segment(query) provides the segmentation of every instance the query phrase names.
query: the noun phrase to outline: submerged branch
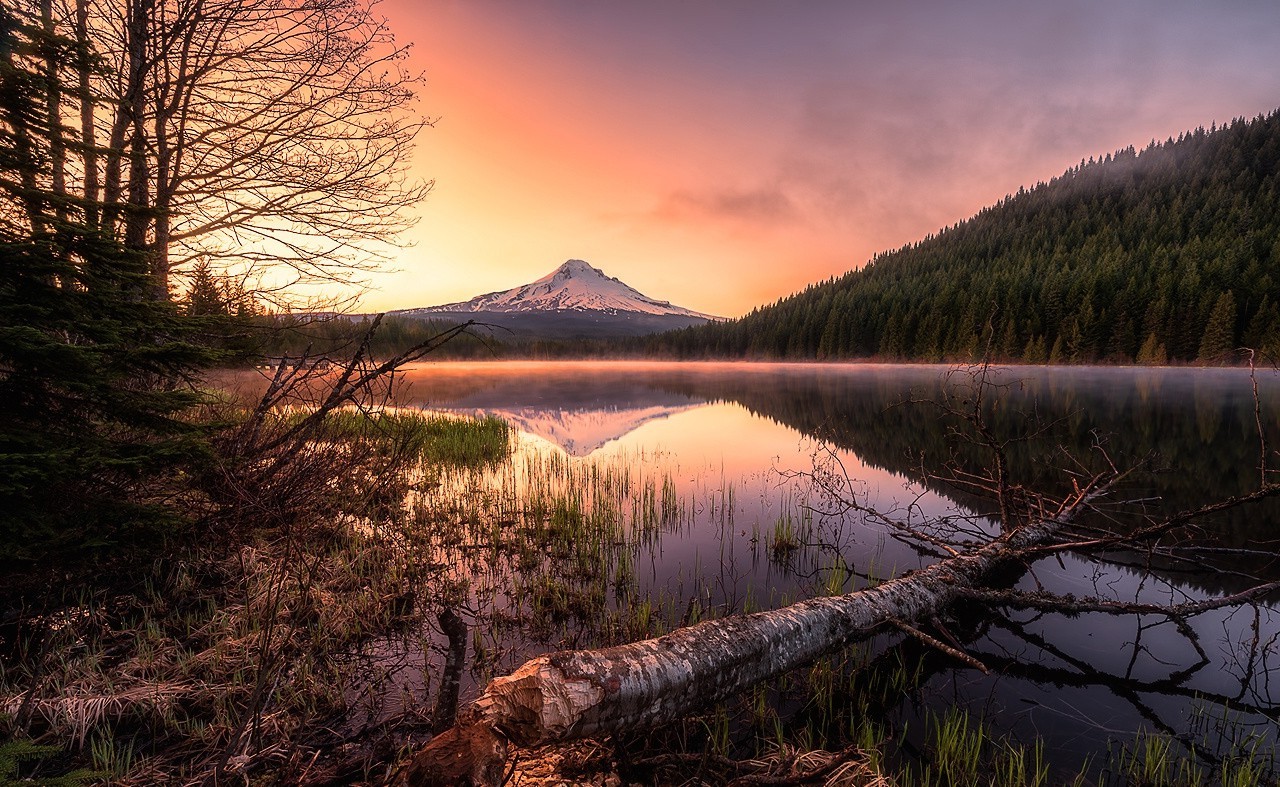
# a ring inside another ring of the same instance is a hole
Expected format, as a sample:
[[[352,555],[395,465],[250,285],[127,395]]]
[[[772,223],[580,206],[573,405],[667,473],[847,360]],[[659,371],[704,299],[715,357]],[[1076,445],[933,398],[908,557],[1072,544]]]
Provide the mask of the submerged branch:
[[[961,597],[963,588],[978,587],[998,566],[1019,560],[1026,550],[1048,540],[1110,490],[1123,474],[1109,473],[1085,483],[1055,517],[1022,525],[981,547],[869,588],[843,596],[813,598],[782,609],[703,622],[654,639],[598,650],[558,652],[533,659],[508,676],[495,679],[461,716],[459,726],[433,740],[412,762],[403,778],[409,784],[441,779],[446,758],[457,758],[457,746],[475,730],[495,731],[515,744],[525,746],[652,726],[678,719],[774,676],[790,671],[897,620],[907,625],[931,617]],[[478,735],[482,745],[476,756],[492,756],[494,749],[488,736]]]

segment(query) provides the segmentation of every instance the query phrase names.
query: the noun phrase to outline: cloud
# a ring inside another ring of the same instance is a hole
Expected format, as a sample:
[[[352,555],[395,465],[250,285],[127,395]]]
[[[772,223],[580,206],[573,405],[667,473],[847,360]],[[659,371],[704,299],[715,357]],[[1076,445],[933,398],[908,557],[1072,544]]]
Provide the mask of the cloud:
[[[672,192],[665,197],[653,213],[656,217],[664,220],[697,221],[709,218],[748,223],[755,225],[764,224],[778,225],[795,223],[801,215],[790,196],[777,186],[762,186],[748,189],[712,190],[698,191],[683,189]]]

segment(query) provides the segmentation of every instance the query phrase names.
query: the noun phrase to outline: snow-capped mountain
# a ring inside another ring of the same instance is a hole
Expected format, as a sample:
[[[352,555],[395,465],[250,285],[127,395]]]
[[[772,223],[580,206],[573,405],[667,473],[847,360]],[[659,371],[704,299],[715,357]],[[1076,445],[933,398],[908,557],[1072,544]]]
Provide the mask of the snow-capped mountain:
[[[555,445],[571,456],[586,457],[605,445],[620,439],[645,424],[687,410],[706,405],[699,403],[691,403],[678,406],[657,406],[614,409],[570,410],[530,407],[476,411],[476,414],[491,414],[502,418],[518,430],[541,438]]]
[[[413,316],[425,316],[437,313],[575,312],[614,315],[636,314],[641,315],[675,316],[710,321],[718,318],[648,297],[628,285],[581,260],[571,259],[549,274],[533,282],[509,290],[485,294],[464,302],[407,310],[401,313]]]

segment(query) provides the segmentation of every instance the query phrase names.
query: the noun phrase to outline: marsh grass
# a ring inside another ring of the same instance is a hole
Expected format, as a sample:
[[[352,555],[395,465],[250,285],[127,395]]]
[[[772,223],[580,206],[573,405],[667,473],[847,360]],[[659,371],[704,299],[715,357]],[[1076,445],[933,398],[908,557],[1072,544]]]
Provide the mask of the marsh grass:
[[[183,545],[182,558],[160,557],[133,565],[109,581],[50,592],[3,633],[4,651],[22,655],[0,664],[0,738],[26,736],[67,754],[65,772],[84,765],[120,784],[190,783],[214,779],[252,780],[269,773],[284,779],[367,776],[405,736],[422,727],[429,707],[405,706],[393,733],[383,726],[394,687],[393,666],[375,664],[363,655],[368,643],[382,637],[408,637],[424,648],[425,632],[452,585],[432,560],[431,545],[405,516],[412,484],[455,467],[477,467],[502,461],[509,449],[507,424],[495,419],[457,419],[391,411],[375,420],[340,411],[298,443],[275,439],[290,430],[292,415],[269,412],[247,419],[243,405],[229,401],[213,403],[207,419],[261,445],[282,447],[238,458],[233,449],[195,510],[205,511],[208,538]]]
[[[670,536],[709,519],[732,539],[741,496],[731,479],[715,479],[682,494],[668,465],[641,451],[581,459],[525,442],[493,419],[463,420],[388,408],[375,417],[355,410],[333,412],[303,457],[302,470],[329,469],[313,508],[298,511],[292,485],[277,493],[277,525],[231,551],[197,550],[184,560],[147,565],[125,593],[79,595],[32,620],[16,650],[41,655],[0,671],[0,723],[76,754],[78,763],[126,784],[193,782],[220,776],[240,782],[385,779],[395,750],[426,735],[439,663],[435,613],[454,609],[467,621],[471,687],[549,649],[608,645],[656,636],[683,624],[779,602],[771,590],[747,586],[744,597],[714,604],[709,587],[646,587],[647,563]],[[1016,742],[957,709],[924,717],[913,731],[918,750],[905,751],[904,698],[917,697],[930,676],[922,654],[883,637],[829,656],[694,719],[615,743],[640,760],[662,752],[678,755],[672,770],[651,767],[647,774],[675,774],[691,783],[725,783],[748,772],[775,779],[827,762],[827,784],[1041,786],[1048,778],[1041,744]],[[880,569],[815,550],[824,535],[805,498],[785,493],[769,528],[753,525],[760,557],[788,571],[809,570],[814,593],[833,595],[878,582]],[[1181,766],[1158,736],[1118,751],[1106,765],[1123,783],[1244,785],[1275,777],[1266,766],[1275,752],[1242,732],[1229,742],[1234,753],[1214,765]],[[1230,720],[1206,711],[1199,722],[1203,736],[1235,734]],[[417,683],[405,679],[406,664],[421,673]],[[285,413],[275,425],[287,429],[293,416]]]
[[[511,429],[505,421],[495,416],[471,417],[401,408],[382,408],[370,410],[347,408],[330,413],[325,419],[320,431],[322,439],[341,440],[373,440],[403,447],[424,462],[447,464],[453,466],[479,466],[500,462],[510,454]],[[285,418],[286,424],[293,424],[305,417],[305,412],[291,412]]]
[[[1044,761],[1043,744],[1037,740],[1026,746],[1005,736],[995,735],[977,718],[958,708],[952,708],[940,713],[930,713],[926,718],[927,754],[919,761],[908,765],[898,776],[898,782],[905,787],[951,787],[959,785],[984,785],[988,787],[1040,787],[1049,783],[1049,769]]]
[[[1104,768],[1104,783],[1132,785],[1139,787],[1244,787],[1248,785],[1275,784],[1280,775],[1277,771],[1280,755],[1276,743],[1250,730],[1242,720],[1226,709],[1208,705],[1199,705],[1194,713],[1193,734],[1198,736],[1190,756],[1186,756],[1184,744],[1166,734],[1143,731],[1134,740],[1111,751]]]
[[[476,681],[514,665],[526,655],[545,649],[548,644],[602,645],[650,636],[679,621],[690,601],[641,589],[637,569],[642,558],[657,549],[663,535],[680,529],[690,520],[669,473],[637,453],[579,460],[534,442],[519,445],[507,463],[455,468],[439,474],[435,483],[420,487],[411,496],[413,530],[428,542],[433,561],[446,568],[456,593],[455,602],[466,607],[474,624],[473,639],[479,653]]]

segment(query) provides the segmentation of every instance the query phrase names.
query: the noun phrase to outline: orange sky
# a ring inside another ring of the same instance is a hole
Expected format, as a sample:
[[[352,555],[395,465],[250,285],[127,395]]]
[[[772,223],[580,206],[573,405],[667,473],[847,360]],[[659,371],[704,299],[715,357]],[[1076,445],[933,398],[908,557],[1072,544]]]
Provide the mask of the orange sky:
[[[570,258],[582,258],[649,295],[705,312],[735,316],[829,276],[860,266],[874,253],[913,241],[1035,181],[1051,178],[1083,158],[1280,105],[1274,75],[1280,72],[1280,10],[1271,4],[1170,2],[955,3],[586,2],[546,0],[439,2],[389,0],[381,6],[399,40],[412,43],[411,66],[427,73],[421,107],[440,121],[420,137],[414,170],[437,183],[391,272],[374,274],[358,308],[369,311],[442,304],[532,281]]]

